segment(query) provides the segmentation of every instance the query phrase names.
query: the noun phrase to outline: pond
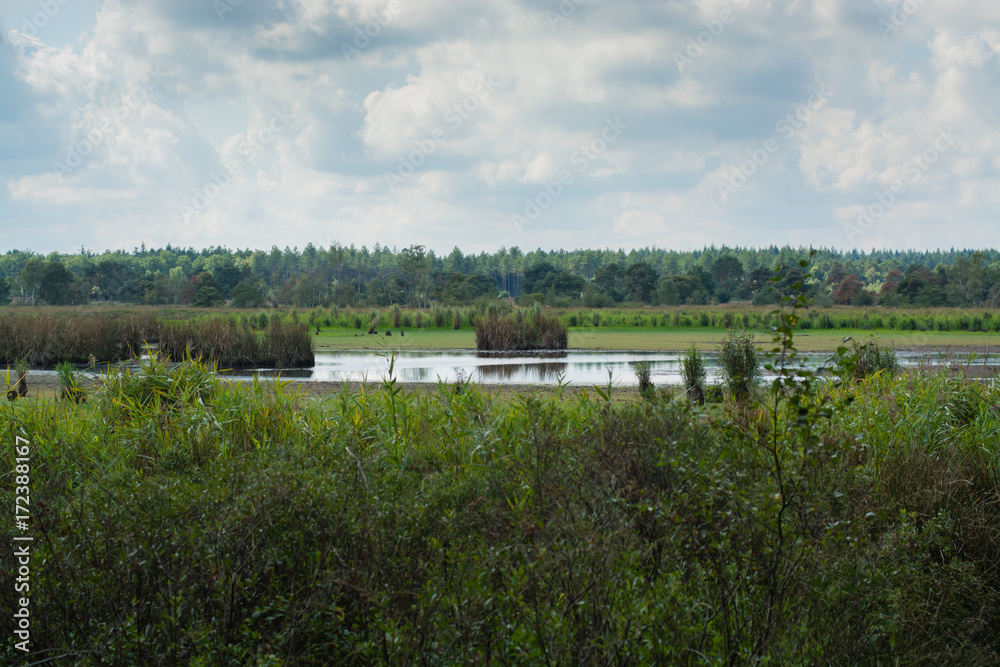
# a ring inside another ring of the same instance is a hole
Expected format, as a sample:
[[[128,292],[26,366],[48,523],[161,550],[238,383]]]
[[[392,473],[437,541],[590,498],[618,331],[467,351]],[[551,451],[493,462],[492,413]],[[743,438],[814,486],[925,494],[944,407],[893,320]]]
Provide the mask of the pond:
[[[394,363],[394,377],[401,382],[422,383],[455,382],[460,375],[467,381],[486,384],[553,385],[563,382],[572,385],[606,385],[610,379],[617,386],[637,384],[637,378],[630,364],[635,361],[646,360],[652,364],[652,382],[658,385],[683,383],[681,373],[681,352],[592,351],[576,350],[553,352],[502,354],[460,350],[452,351],[408,351],[397,351]],[[244,377],[254,374],[263,376],[280,374],[282,378],[308,381],[341,382],[380,381],[388,376],[389,361],[385,353],[366,351],[317,351],[315,365],[312,369],[277,370],[269,369],[244,370],[227,374],[233,377]],[[914,352],[896,353],[902,366],[913,365],[937,359],[936,353]],[[719,376],[718,355],[706,351],[703,355],[709,382],[713,381]],[[808,366],[816,367],[830,358],[830,354],[799,354]]]

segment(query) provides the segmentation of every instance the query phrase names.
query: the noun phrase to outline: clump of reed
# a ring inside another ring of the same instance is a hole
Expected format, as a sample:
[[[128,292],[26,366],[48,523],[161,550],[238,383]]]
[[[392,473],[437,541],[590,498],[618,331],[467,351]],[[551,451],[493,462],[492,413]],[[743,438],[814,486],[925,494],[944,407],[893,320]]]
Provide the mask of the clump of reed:
[[[27,376],[29,369],[28,363],[23,360],[19,360],[15,363],[15,367],[12,372],[9,367],[4,375],[6,384],[9,388],[7,395],[9,401],[13,401],[21,397],[26,397],[28,392]]]
[[[900,369],[899,363],[894,350],[882,346],[877,335],[872,335],[861,341],[854,339],[850,340],[850,351],[845,355],[840,356],[837,361],[837,366],[841,372],[845,372],[855,380],[860,380],[881,372],[891,377],[897,374]]]
[[[58,315],[27,313],[6,313],[0,316],[0,363],[7,364],[22,360],[33,366],[50,367],[61,361],[84,363],[92,356],[101,361],[119,361],[132,358],[141,352],[144,340],[156,337],[155,319],[150,316],[99,314],[74,314]]]
[[[555,316],[548,316],[536,311],[518,311],[510,314],[490,313],[476,319],[475,325],[477,350],[486,351],[508,351],[546,349],[566,349],[568,336],[566,329]]]
[[[719,361],[724,383],[732,396],[738,400],[745,400],[757,385],[761,377],[761,361],[757,351],[753,335],[744,330],[740,331],[730,329],[722,344],[719,355]]]
[[[651,380],[652,370],[652,362],[648,360],[639,360],[631,362],[631,366],[636,375],[640,392],[643,396],[647,396],[653,388],[653,384]]]
[[[182,361],[186,356],[200,357],[221,367],[242,368],[253,366],[270,366],[286,368],[311,366],[314,362],[308,325],[294,320],[285,322],[279,317],[271,317],[266,328],[259,332],[248,326],[244,326],[233,316],[177,321],[165,321],[161,323],[159,338],[159,349],[167,359],[176,362]]]
[[[707,374],[703,358],[696,346],[692,344],[681,359],[681,374],[690,400],[702,406],[705,402],[705,392],[704,385]]]
[[[61,390],[59,395],[65,400],[80,403],[86,400],[85,392],[80,385],[76,368],[71,362],[61,362],[56,365]]]

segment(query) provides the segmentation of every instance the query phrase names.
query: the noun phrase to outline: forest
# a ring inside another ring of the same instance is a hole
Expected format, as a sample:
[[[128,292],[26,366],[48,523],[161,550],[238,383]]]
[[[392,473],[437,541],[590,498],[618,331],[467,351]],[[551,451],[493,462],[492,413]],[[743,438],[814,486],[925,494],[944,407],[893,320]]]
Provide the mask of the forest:
[[[523,251],[515,246],[492,253],[466,254],[456,247],[445,257],[418,245],[403,248],[342,246],[232,250],[222,247],[176,249],[168,244],[165,248],[93,252],[81,247],[77,253],[43,255],[13,249],[0,257],[0,302],[21,305],[72,305],[103,302],[210,307],[325,306],[345,307],[459,305],[485,298],[510,297],[525,305],[601,308],[617,305],[701,305],[743,301],[762,306],[773,302],[770,278],[777,267],[790,267],[785,279],[790,286],[802,280],[795,266],[809,249],[771,246],[766,248],[712,247],[689,251],[659,249]],[[801,289],[818,306],[996,307],[1000,301],[1000,254],[997,250],[875,251],[820,249],[814,254],[811,274]]]

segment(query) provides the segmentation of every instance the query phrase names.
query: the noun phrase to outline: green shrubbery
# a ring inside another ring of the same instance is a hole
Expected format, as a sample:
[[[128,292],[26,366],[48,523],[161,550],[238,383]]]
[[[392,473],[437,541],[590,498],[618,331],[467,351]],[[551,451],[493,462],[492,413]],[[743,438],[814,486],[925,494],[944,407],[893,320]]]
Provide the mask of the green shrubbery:
[[[0,437],[11,442],[15,433],[31,440],[34,549],[31,604],[46,621],[33,627],[33,648],[93,664],[280,663],[389,664],[431,654],[443,662],[684,663],[692,653],[719,663],[806,663],[945,662],[981,665],[996,660],[1000,504],[995,495],[997,453],[980,445],[997,442],[996,389],[948,380],[879,379],[858,388],[854,405],[845,408],[846,388],[807,390],[805,421],[783,409],[793,394],[778,394],[777,412],[759,407],[728,427],[695,418],[683,402],[657,400],[636,404],[525,399],[501,404],[474,385],[459,393],[400,394],[393,384],[374,392],[345,392],[325,404],[298,400],[282,385],[232,386],[195,363],[169,368],[153,360],[137,372],[111,376],[87,404],[20,402],[0,408]],[[11,569],[0,571],[0,604],[14,605]],[[939,413],[936,438],[924,443],[920,424]],[[832,424],[822,413],[826,403],[841,405]],[[871,417],[895,409],[892,422]],[[9,447],[1,464],[13,468]]]

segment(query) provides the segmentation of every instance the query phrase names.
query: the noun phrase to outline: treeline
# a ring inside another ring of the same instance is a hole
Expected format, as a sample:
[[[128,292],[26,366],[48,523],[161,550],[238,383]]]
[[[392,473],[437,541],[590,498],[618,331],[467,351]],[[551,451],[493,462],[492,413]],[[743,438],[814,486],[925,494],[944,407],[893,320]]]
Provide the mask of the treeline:
[[[740,300],[762,305],[773,302],[776,287],[786,290],[801,281],[801,289],[821,306],[850,305],[993,307],[1000,305],[1000,251],[984,250],[844,252],[823,248],[812,258],[811,277],[805,280],[795,264],[808,253],[804,248],[770,246],[766,248],[710,247],[690,252],[648,248],[629,250],[521,251],[518,247],[467,255],[457,248],[445,257],[417,245],[399,250],[376,244],[374,248],[334,245],[327,248],[308,245],[303,249],[235,250],[215,246],[200,250],[175,248],[120,250],[96,254],[83,248],[77,253],[41,255],[16,249],[0,257],[0,303],[61,305],[100,302],[248,307],[283,306],[385,307],[396,304],[413,307],[468,304],[482,298],[511,297],[526,305],[540,303],[552,306],[601,308],[617,304],[700,305]],[[772,284],[771,277],[778,266],[790,267],[781,286]]]

